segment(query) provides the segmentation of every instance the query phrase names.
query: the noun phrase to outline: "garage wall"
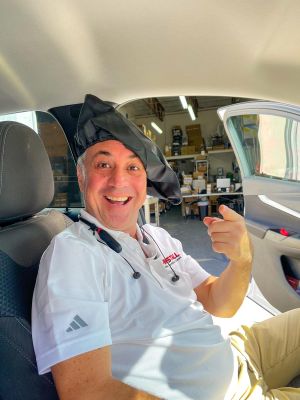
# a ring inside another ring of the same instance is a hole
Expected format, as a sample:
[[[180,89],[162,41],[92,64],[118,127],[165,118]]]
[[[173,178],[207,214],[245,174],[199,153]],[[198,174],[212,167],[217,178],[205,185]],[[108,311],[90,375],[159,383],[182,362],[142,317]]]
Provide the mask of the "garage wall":
[[[152,121],[156,123],[163,130],[163,134],[155,134],[156,143],[164,153],[165,145],[171,145],[172,141],[172,128],[177,125],[181,126],[181,130],[185,131],[185,125],[200,124],[202,135],[205,140],[207,146],[211,146],[211,136],[216,134],[220,121],[217,114],[217,109],[202,111],[198,111],[198,118],[194,121],[192,121],[187,111],[183,111],[182,113],[170,114],[166,115],[163,122],[155,117],[148,117],[134,118],[134,107],[130,104],[122,107],[120,111],[131,120],[138,125],[144,125],[153,132],[156,132],[151,126]],[[217,167],[223,167],[225,175],[228,172],[232,172],[232,164],[235,159],[234,152],[230,153],[210,154],[208,159],[210,168],[209,175],[217,175]]]
[[[160,134],[156,135],[156,142],[161,149],[164,150],[165,145],[170,145],[172,142],[172,128],[177,125],[180,125],[183,131],[185,131],[185,126],[193,124],[200,124],[201,128],[202,135],[208,145],[210,136],[215,134],[219,123],[219,119],[215,110],[206,111],[198,112],[198,118],[194,121],[192,121],[188,113],[188,112],[177,113],[172,115],[168,114],[162,123],[158,118],[151,117],[145,118],[135,118],[134,122],[139,125],[142,124],[146,124],[147,128],[154,131],[151,125],[152,121],[156,123],[163,130],[163,134],[159,135]]]
[[[223,167],[225,175],[228,172],[232,172],[233,170],[232,165],[233,161],[234,163],[235,157],[233,152],[230,153],[209,154],[209,157],[208,157],[210,169],[209,171],[210,175],[217,175],[217,168],[219,167]]]

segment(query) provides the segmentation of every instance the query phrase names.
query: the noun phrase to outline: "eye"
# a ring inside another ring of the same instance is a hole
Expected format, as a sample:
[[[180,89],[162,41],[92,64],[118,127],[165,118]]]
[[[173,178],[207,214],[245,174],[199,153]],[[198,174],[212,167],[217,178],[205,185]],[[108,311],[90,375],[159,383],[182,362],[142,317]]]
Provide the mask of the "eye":
[[[132,164],[129,164],[128,169],[130,172],[137,173],[143,173],[141,172],[145,171],[143,164],[139,163],[136,163],[136,162]]]
[[[140,167],[136,165],[130,165],[128,169],[131,171],[139,171],[140,169]]]
[[[97,169],[106,169],[111,168],[110,164],[106,162],[97,162],[95,166],[96,166]]]

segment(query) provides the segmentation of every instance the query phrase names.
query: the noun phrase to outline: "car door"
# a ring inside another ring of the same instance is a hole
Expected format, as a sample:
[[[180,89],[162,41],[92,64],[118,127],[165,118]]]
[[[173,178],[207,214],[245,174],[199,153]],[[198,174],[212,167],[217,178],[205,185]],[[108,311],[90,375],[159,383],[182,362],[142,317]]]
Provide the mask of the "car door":
[[[253,275],[257,285],[264,296],[277,310],[284,311],[294,308],[300,307],[300,290],[299,286],[300,274],[300,108],[293,106],[268,102],[251,102],[238,104],[219,109],[218,114],[223,122],[239,164],[241,172],[245,205],[245,219],[254,247],[254,258]]]

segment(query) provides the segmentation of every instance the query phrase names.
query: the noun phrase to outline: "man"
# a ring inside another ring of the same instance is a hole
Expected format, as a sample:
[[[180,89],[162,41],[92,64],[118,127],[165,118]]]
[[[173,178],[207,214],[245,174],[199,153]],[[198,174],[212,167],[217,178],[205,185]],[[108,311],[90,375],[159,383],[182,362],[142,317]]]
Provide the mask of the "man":
[[[176,198],[178,191],[173,175],[155,147],[145,139],[111,107],[92,96],[88,96],[81,112],[76,140],[78,156],[78,181],[85,200],[85,209],[81,213],[79,221],[54,238],[42,259],[33,300],[33,337],[39,372],[44,373],[51,369],[60,399],[192,399],[295,398],[300,395],[297,389],[288,388],[280,398],[282,392],[268,391],[277,384],[285,384],[300,372],[300,338],[288,344],[282,352],[271,328],[266,324],[251,331],[245,328],[232,336],[232,343],[221,336],[219,328],[213,325],[210,314],[228,318],[236,312],[245,297],[251,273],[252,254],[243,218],[225,206],[219,208],[224,219],[205,218],[215,251],[224,253],[230,260],[226,269],[219,278],[210,276],[190,257],[184,253],[180,242],[170,236],[162,229],[147,225],[139,228],[137,224],[138,213],[145,199],[147,188],[156,191],[161,197]],[[274,320],[273,325],[282,329],[292,328],[285,315]],[[260,336],[266,336],[277,352],[266,358],[266,346]],[[279,365],[284,366],[284,373],[273,372]]]

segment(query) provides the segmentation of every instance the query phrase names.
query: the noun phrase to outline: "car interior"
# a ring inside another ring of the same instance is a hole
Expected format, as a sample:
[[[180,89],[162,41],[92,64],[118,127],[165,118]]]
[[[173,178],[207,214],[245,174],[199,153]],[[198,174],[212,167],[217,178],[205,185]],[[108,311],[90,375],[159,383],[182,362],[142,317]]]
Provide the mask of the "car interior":
[[[41,4],[35,0],[15,0],[3,3],[0,18],[1,25],[0,46],[0,116],[35,111],[39,123],[51,124],[54,119],[57,127],[51,128],[54,135],[62,135],[69,148],[65,166],[70,172],[72,189],[77,187],[74,159],[73,137],[84,96],[90,92],[120,108],[135,100],[168,96],[229,96],[233,99],[243,98],[293,104],[295,109],[273,111],[279,115],[287,112],[298,121],[300,113],[300,92],[298,88],[300,31],[299,24],[300,3],[296,0],[285,2],[278,0],[271,2],[202,1],[193,0],[188,4],[181,1],[166,0],[162,2],[141,0],[113,3],[91,0],[88,7],[82,0],[54,2],[47,0]],[[83,206],[78,189],[73,200],[74,207],[61,207],[54,185],[53,166],[53,147],[41,130],[39,135],[25,124],[13,121],[8,116],[0,125],[0,396],[4,400],[58,399],[51,373],[38,376],[31,336],[31,300],[40,258],[53,237],[76,220],[79,208]],[[262,293],[253,300],[265,308],[265,296],[279,313],[300,306],[300,298],[286,282],[285,271],[300,275],[299,216],[299,179],[286,179],[282,182],[269,175],[265,177],[244,173],[247,225],[257,252],[255,271]],[[234,143],[238,134],[228,132],[235,152],[241,151]],[[290,240],[284,241],[280,229],[290,228]],[[250,111],[246,107],[236,115],[248,115]],[[282,203],[285,209],[275,210],[274,204]],[[300,388],[300,377],[290,384]],[[242,154],[238,158],[240,167],[244,168]],[[286,216],[286,209],[294,209],[294,214]],[[269,205],[260,202],[267,199],[258,196],[268,196]],[[58,148],[66,146],[57,138]],[[145,223],[141,212],[139,224]],[[235,115],[229,113],[225,120]]]

